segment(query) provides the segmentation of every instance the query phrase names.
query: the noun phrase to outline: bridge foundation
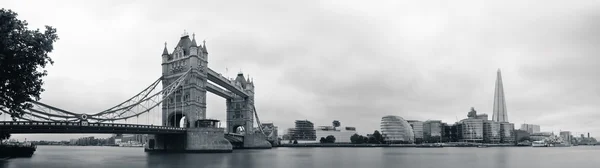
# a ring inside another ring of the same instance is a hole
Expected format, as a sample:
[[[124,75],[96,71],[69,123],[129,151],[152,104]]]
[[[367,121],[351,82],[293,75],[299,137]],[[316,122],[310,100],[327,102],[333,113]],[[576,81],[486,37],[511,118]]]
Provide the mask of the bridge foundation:
[[[248,149],[270,149],[272,148],[272,144],[268,141],[265,135],[261,133],[255,133],[251,134],[248,134],[244,135],[244,137],[243,148]]]
[[[231,143],[224,138],[224,130],[221,128],[212,128],[203,127],[199,128],[188,128],[185,134],[174,134],[149,135],[145,147],[145,152],[178,152],[201,153],[230,153],[233,149]]]

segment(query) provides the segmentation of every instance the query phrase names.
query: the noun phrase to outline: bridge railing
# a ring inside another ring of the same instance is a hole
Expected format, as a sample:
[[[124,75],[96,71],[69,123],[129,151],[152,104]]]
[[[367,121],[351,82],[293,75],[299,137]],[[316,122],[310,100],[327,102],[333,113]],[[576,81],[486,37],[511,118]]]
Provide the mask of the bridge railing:
[[[141,128],[152,129],[173,130],[186,130],[185,128],[175,127],[160,126],[146,125],[124,124],[104,123],[89,123],[86,125],[81,124],[83,123],[77,122],[36,122],[18,121],[14,122],[12,121],[8,122],[4,121],[0,122],[0,126],[64,126],[85,127],[106,127],[127,128]]]

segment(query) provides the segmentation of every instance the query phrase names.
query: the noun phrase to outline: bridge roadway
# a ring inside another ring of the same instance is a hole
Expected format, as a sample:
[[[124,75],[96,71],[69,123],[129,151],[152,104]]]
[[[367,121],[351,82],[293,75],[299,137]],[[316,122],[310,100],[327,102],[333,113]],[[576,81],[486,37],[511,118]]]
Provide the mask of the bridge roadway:
[[[186,132],[186,128],[171,127],[147,125],[125,124],[101,123],[92,123],[68,122],[35,122],[19,121],[15,122],[7,121],[0,121],[0,131],[11,133],[85,133],[111,133],[134,134],[183,134]]]

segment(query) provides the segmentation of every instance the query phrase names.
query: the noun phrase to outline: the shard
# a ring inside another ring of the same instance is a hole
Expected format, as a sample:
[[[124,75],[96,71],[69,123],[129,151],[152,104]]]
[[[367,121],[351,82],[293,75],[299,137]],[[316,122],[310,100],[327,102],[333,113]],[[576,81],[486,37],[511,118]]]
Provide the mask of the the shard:
[[[503,87],[502,79],[500,69],[498,69],[497,73],[497,77],[495,85],[494,101],[493,108],[493,116],[492,120],[498,122],[508,122],[508,121],[505,98]]]

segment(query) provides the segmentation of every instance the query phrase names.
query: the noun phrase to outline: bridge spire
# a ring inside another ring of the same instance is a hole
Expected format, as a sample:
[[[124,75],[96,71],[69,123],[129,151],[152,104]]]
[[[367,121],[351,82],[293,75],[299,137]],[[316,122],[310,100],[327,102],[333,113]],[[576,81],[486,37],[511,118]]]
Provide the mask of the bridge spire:
[[[162,55],[168,55],[167,42],[165,42],[164,45],[164,47]]]
[[[203,53],[207,54],[208,52],[207,51],[206,44],[206,40],[203,40],[203,44],[202,49]]]
[[[195,39],[195,33],[193,33],[192,36],[193,37],[192,40],[192,44],[191,45],[195,47],[197,47],[198,46]]]

